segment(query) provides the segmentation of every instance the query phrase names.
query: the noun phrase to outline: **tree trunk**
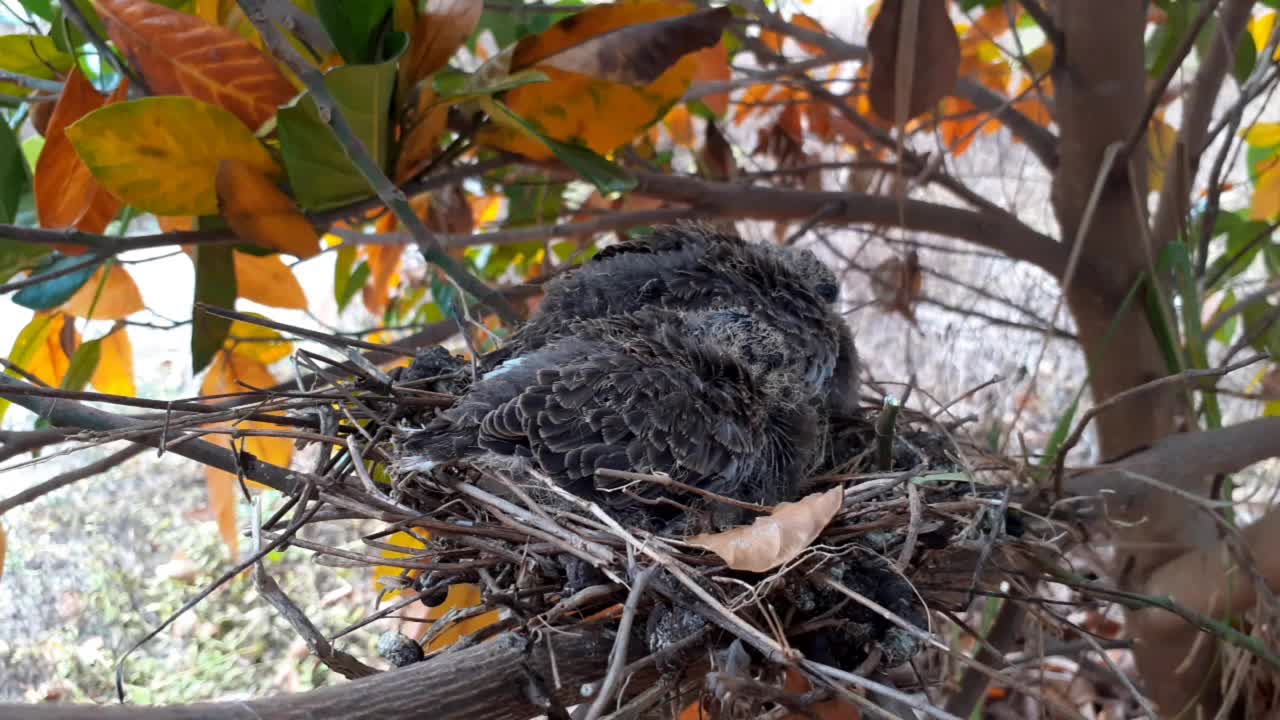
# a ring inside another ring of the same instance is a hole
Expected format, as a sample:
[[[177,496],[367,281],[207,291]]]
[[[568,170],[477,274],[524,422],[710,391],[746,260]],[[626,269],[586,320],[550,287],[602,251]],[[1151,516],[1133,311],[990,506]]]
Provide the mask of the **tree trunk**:
[[[1110,145],[1126,142],[1144,118],[1148,92],[1143,48],[1147,3],[1106,0],[1073,0],[1056,2],[1056,17],[1064,42],[1054,77],[1061,140],[1060,163],[1054,178],[1053,203],[1065,242],[1082,241],[1081,257],[1096,276],[1090,285],[1107,288],[1103,294],[1075,279],[1064,290],[1091,373],[1090,382],[1095,403],[1169,373],[1144,308],[1144,295],[1136,295],[1126,312],[1119,313],[1122,301],[1173,234],[1150,235],[1147,215],[1146,142],[1139,142],[1130,156],[1120,154],[1102,182],[1091,218],[1087,209]],[[1124,588],[1142,592],[1156,569],[1188,551],[1212,545],[1217,540],[1212,519],[1173,494],[1147,489],[1143,494],[1144,522],[1114,527],[1117,549],[1114,579]],[[1129,627],[1147,693],[1170,717],[1196,701],[1213,716],[1217,701],[1213,643],[1200,641],[1194,658],[1187,657],[1198,635],[1190,626],[1160,633],[1146,631],[1153,613],[1129,613]],[[1102,455],[1107,458],[1125,454],[1193,424],[1178,389],[1172,385],[1121,403],[1099,415],[1095,423]]]

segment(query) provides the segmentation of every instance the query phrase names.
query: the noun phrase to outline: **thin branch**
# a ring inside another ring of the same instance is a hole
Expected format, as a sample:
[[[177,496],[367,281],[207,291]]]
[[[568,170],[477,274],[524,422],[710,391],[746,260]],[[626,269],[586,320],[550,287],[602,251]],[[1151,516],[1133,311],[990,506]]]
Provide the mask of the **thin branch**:
[[[1225,0],[1218,28],[1193,82],[1190,94],[1183,102],[1182,124],[1176,145],[1167,162],[1164,175],[1165,179],[1152,223],[1152,255],[1157,255],[1164,244],[1176,238],[1180,223],[1187,209],[1189,183],[1195,176],[1203,150],[1208,126],[1213,116],[1214,107],[1225,77],[1234,59],[1237,43],[1245,30],[1254,0]]]
[[[650,567],[639,574],[634,581],[623,609],[623,614],[619,624],[606,676],[585,716],[585,720],[598,720],[604,712],[606,706],[616,696],[628,656],[628,649],[632,626],[645,590],[657,567]]]
[[[0,81],[45,93],[52,94],[60,93],[63,87],[61,83],[34,77],[6,70],[0,69]]]
[[[0,374],[0,395],[48,420],[52,425],[103,431],[140,429],[143,423],[129,417],[94,409],[77,402],[25,394],[25,390],[38,388]],[[298,473],[264,462],[249,454],[238,455],[230,450],[197,439],[182,439],[181,443],[168,448],[177,454],[209,466],[235,474],[240,471],[247,478],[287,493],[292,492],[297,483]],[[164,445],[162,430],[149,430],[131,440],[153,447]]]
[[[1130,134],[1125,146],[1125,154],[1133,152],[1142,140],[1166,90],[1176,74],[1180,71],[1182,63],[1195,45],[1201,31],[1222,0],[1212,0],[1204,3],[1199,14],[1185,33],[1183,40],[1170,59],[1161,77],[1151,86],[1146,107]]]
[[[0,515],[81,480],[99,474],[119,465],[149,449],[146,445],[134,444],[90,464],[61,474],[49,480],[37,484],[0,501]]]
[[[151,90],[145,79],[137,72],[123,59],[111,50],[105,39],[101,37],[85,17],[79,5],[73,2],[69,2],[62,6],[63,14],[89,41],[99,53],[100,59],[109,64],[121,75],[128,78],[132,90],[143,95],[151,95]]]

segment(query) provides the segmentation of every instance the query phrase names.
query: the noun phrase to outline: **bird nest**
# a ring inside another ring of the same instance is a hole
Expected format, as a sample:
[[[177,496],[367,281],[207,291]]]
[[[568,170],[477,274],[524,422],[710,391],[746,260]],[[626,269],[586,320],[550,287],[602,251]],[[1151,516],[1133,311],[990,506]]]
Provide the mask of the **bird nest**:
[[[394,665],[441,662],[504,634],[535,636],[587,629],[604,634],[613,650],[588,684],[563,704],[599,704],[593,714],[695,702],[728,718],[805,707],[827,700],[854,703],[917,702],[908,694],[932,683],[921,674],[929,666],[976,664],[938,632],[937,617],[958,620],[975,598],[1026,589],[1025,567],[1056,528],[1024,511],[1021,466],[958,439],[959,419],[913,412],[886,396],[865,395],[861,414],[837,422],[830,449],[808,496],[774,508],[747,507],[757,515],[752,525],[691,538],[662,534],[589,498],[573,495],[535,471],[502,472],[455,466],[424,472],[402,470],[402,439],[464,390],[471,370],[444,362],[438,375],[383,373],[351,351],[341,373],[313,365],[319,376],[332,378],[302,393],[273,398],[253,409],[259,419],[285,407],[291,416],[310,416],[320,433],[291,433],[322,447],[310,473],[300,473],[291,504],[255,528],[258,554],[287,546],[313,551],[320,562],[373,567],[381,585],[379,608],[341,634],[372,631],[374,621],[398,618],[400,631],[383,634],[379,651]],[[680,505],[694,495],[704,504],[745,504],[696,490],[662,475],[614,473],[617,493],[642,484],[657,486],[637,498],[639,514],[650,504]],[[375,670],[336,649],[269,584],[263,593],[292,620],[324,663],[353,678]],[[314,542],[314,524],[354,519],[378,521],[379,529],[339,548]],[[555,718],[561,702],[553,691],[528,700]],[[640,667],[656,673],[657,684],[628,681]]]

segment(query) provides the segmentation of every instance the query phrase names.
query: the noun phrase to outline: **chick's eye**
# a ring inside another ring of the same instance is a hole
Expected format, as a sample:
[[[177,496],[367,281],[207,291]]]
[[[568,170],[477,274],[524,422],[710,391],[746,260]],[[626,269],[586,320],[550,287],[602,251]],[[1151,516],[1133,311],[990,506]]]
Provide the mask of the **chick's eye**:
[[[822,282],[817,285],[815,289],[819,297],[825,302],[831,303],[837,299],[839,292],[838,286],[834,283]]]

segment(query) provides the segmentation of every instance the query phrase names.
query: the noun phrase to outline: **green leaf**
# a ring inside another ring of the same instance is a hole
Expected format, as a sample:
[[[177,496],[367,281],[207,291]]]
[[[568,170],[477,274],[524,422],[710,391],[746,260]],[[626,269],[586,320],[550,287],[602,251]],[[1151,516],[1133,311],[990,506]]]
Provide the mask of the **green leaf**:
[[[39,265],[41,261],[49,256],[51,252],[47,246],[22,243],[12,240],[0,238],[0,283],[6,282],[19,272],[31,269]]]
[[[356,265],[357,248],[353,246],[344,246],[338,252],[334,274],[334,296],[340,313],[344,311],[355,295],[366,283],[371,271],[367,262],[363,261]]]
[[[1217,331],[1213,338],[1222,345],[1229,345],[1234,337],[1239,323],[1239,315],[1232,315]],[[1225,294],[1215,313],[1219,314],[1229,312],[1237,303],[1237,299],[1233,291],[1228,290]]]
[[[51,19],[51,36],[58,48],[63,51],[70,54],[76,49],[88,43],[87,39],[80,31],[65,15],[62,5],[69,1],[75,4],[92,29],[101,37],[107,36],[104,24],[90,0],[62,0]]]
[[[47,21],[51,20],[54,14],[51,0],[22,0],[22,6],[28,12]]]
[[[195,248],[195,301],[216,307],[232,309],[237,295],[237,288],[232,248],[224,246],[201,245]],[[197,311],[193,317],[191,345],[193,373],[197,373],[206,368],[223,345],[229,333],[232,321]]]
[[[295,196],[304,209],[313,211],[342,206],[371,196],[375,192],[353,163],[327,123],[322,120],[314,99],[309,93],[305,93],[277,113],[282,156]],[[348,65],[336,68],[325,75],[325,84],[346,119],[365,148],[382,169],[387,169],[390,148],[390,112],[395,83],[397,59],[405,49],[405,34],[397,33],[391,36],[399,44],[390,60],[372,65]]]
[[[501,93],[521,86],[549,81],[549,76],[542,72],[532,69],[527,69],[486,82],[478,73],[465,73],[446,67],[433,75],[432,86],[438,97],[438,101],[456,101]]]
[[[474,52],[478,40],[483,31],[488,30],[493,34],[497,48],[507,48],[526,36],[542,33],[563,18],[580,9],[568,7],[564,13],[542,12],[535,10],[523,13],[519,4],[514,4],[513,9],[487,10],[482,14],[476,31],[468,41],[468,47]],[[546,3],[554,5],[560,3]]]
[[[390,25],[388,17],[394,6],[394,0],[315,0],[315,10],[338,51],[349,65],[376,62],[380,37]]]
[[[15,133],[6,122],[0,122],[0,177],[0,222],[12,223],[16,217],[22,196],[30,190],[30,177],[27,164],[21,146]]]
[[[536,138],[550,149],[558,159],[577,172],[582,179],[594,185],[603,195],[625,192],[635,188],[638,182],[630,173],[587,148],[560,142],[545,136],[530,123],[513,112],[501,102],[491,97],[484,97],[477,100],[495,122],[519,129],[531,137]]]
[[[44,80],[56,80],[59,75],[68,72],[74,60],[72,56],[59,50],[52,38],[38,35],[0,35],[0,69]],[[30,89],[7,83],[0,83],[0,94],[23,97],[31,93]]]
[[[90,279],[100,265],[100,261],[90,263],[82,268],[24,288],[11,297],[14,303],[33,310],[48,310],[62,305]],[[69,267],[83,265],[87,259],[83,256],[54,256],[52,260],[36,270],[34,277],[63,271]]]
[[[98,366],[101,355],[101,338],[81,344],[72,355],[70,359],[67,372],[62,381],[61,389],[79,392],[87,386]]]

